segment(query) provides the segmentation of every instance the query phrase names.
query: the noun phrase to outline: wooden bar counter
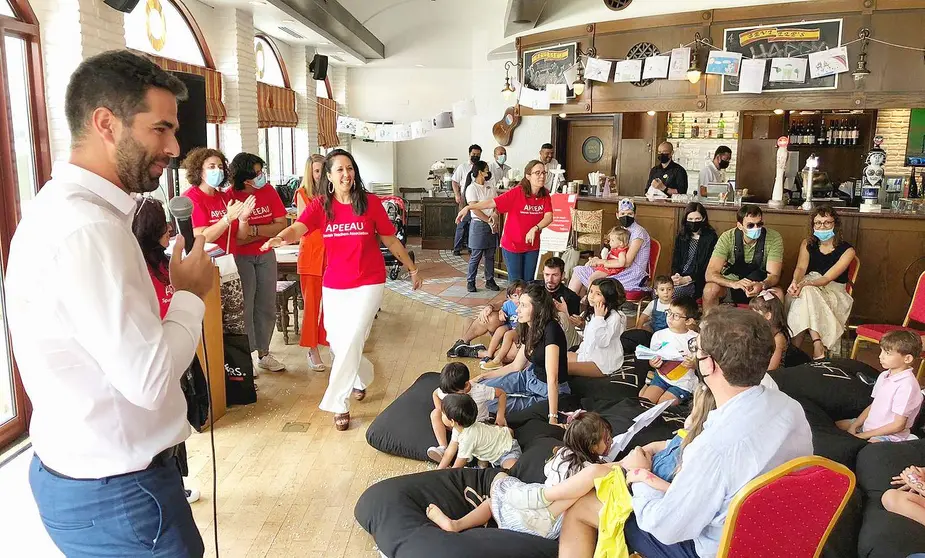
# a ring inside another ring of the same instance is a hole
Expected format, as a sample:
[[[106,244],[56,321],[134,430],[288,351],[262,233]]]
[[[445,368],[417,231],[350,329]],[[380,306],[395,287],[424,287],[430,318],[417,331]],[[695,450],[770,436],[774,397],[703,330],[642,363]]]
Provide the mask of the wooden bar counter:
[[[901,324],[911,299],[903,284],[903,275],[907,268],[925,255],[925,215],[896,213],[885,211],[881,213],[861,213],[855,208],[836,208],[841,218],[843,238],[855,247],[862,263],[854,292],[854,302],[851,323],[880,323]],[[651,202],[638,197],[633,199],[637,206],[636,221],[663,245],[657,268],[657,274],[670,274],[674,245],[685,204],[666,202]],[[811,234],[808,214],[797,207],[773,209],[764,204],[759,204],[763,211],[766,226],[779,232],[783,239],[785,250],[781,286],[785,288],[790,283],[796,262],[801,241]],[[616,224],[616,207],[619,197],[604,198],[580,197],[577,206],[581,210],[603,210],[603,235]],[[735,226],[737,206],[705,203],[711,225],[720,233]],[[914,284],[921,267],[914,265],[910,273],[917,275],[906,279]]]

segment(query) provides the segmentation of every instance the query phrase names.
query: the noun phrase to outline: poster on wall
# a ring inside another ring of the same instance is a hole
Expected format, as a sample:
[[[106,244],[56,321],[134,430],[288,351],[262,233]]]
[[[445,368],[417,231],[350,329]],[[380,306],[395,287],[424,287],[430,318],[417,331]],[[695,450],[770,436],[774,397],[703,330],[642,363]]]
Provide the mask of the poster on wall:
[[[540,232],[540,252],[562,252],[567,248],[572,223],[571,215],[577,201],[577,194],[553,194],[551,198],[553,213],[553,222]]]
[[[825,20],[753,27],[725,29],[723,48],[727,51],[741,53],[745,58],[764,59],[803,57],[840,46],[843,23],[841,19]],[[838,85],[838,75],[830,75],[813,78],[809,77],[800,83],[792,81],[771,81],[770,76],[771,68],[768,66],[763,85],[763,91],[798,91],[835,89]],[[723,76],[722,89],[723,93],[739,93],[740,76]]]
[[[547,85],[563,84],[569,87],[571,83],[566,81],[565,72],[577,62],[577,43],[569,43],[550,47],[523,51],[522,55],[523,73],[523,86],[536,90],[545,90]],[[569,88],[567,88],[568,98],[574,98],[574,92]]]

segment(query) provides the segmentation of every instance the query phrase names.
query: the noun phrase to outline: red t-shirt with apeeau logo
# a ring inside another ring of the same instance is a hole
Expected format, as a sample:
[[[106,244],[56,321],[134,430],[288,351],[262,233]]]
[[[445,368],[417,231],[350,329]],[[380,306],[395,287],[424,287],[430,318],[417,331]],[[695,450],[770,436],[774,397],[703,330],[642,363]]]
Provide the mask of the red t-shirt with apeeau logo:
[[[174,287],[169,282],[165,283],[154,272],[149,264],[148,269],[158,300],[161,320],[163,320],[168,310],[175,291]],[[169,269],[165,264],[160,271],[160,275],[164,277],[169,277]]]
[[[191,218],[192,224],[194,228],[211,226],[223,218],[227,212],[227,206],[229,199],[226,193],[217,191],[211,195],[205,193],[197,187],[193,186],[182,194],[193,201],[193,212]],[[236,239],[237,225],[236,220],[213,242],[223,250],[232,253],[236,253]],[[231,234],[229,245],[229,232]]]
[[[268,184],[266,186],[254,190],[255,202],[255,207],[248,220],[248,226],[257,226],[270,224],[277,218],[286,216],[287,212],[275,188]],[[263,254],[261,247],[268,238],[260,237],[253,242],[238,245],[236,254],[241,255],[255,256]],[[233,189],[229,191],[232,198],[243,203],[251,194]]]
[[[368,206],[364,215],[355,215],[351,205],[333,201],[333,220],[328,221],[322,199],[316,198],[299,216],[298,221],[308,227],[308,231],[321,230],[327,261],[323,277],[323,286],[332,289],[347,289],[385,283],[386,276],[384,259],[380,251],[378,236],[394,236],[396,232],[385,211],[379,198],[372,194],[367,194]]]
[[[528,231],[542,220],[545,214],[552,212],[551,198],[548,194],[544,197],[526,196],[522,187],[516,186],[494,199],[498,212],[506,214],[501,243],[501,247],[510,252],[523,253],[538,250],[540,235],[537,233],[533,244],[527,244],[525,238]]]

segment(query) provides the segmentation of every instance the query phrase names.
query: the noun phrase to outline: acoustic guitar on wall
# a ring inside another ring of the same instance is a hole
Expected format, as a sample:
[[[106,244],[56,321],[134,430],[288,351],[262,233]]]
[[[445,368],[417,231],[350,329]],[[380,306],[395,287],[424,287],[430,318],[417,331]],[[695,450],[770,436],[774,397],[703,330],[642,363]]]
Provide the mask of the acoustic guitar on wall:
[[[521,123],[521,117],[519,111],[519,104],[506,109],[501,120],[495,123],[492,128],[493,136],[500,146],[509,146],[512,140],[514,130]]]

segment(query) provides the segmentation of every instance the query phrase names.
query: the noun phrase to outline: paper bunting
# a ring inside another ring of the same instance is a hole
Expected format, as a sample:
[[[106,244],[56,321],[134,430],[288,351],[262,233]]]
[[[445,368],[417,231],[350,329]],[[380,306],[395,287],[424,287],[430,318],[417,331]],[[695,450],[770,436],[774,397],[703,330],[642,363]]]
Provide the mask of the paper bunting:
[[[616,82],[633,82],[640,81],[642,72],[643,59],[633,59],[631,60],[622,60],[617,62],[614,80]]]

